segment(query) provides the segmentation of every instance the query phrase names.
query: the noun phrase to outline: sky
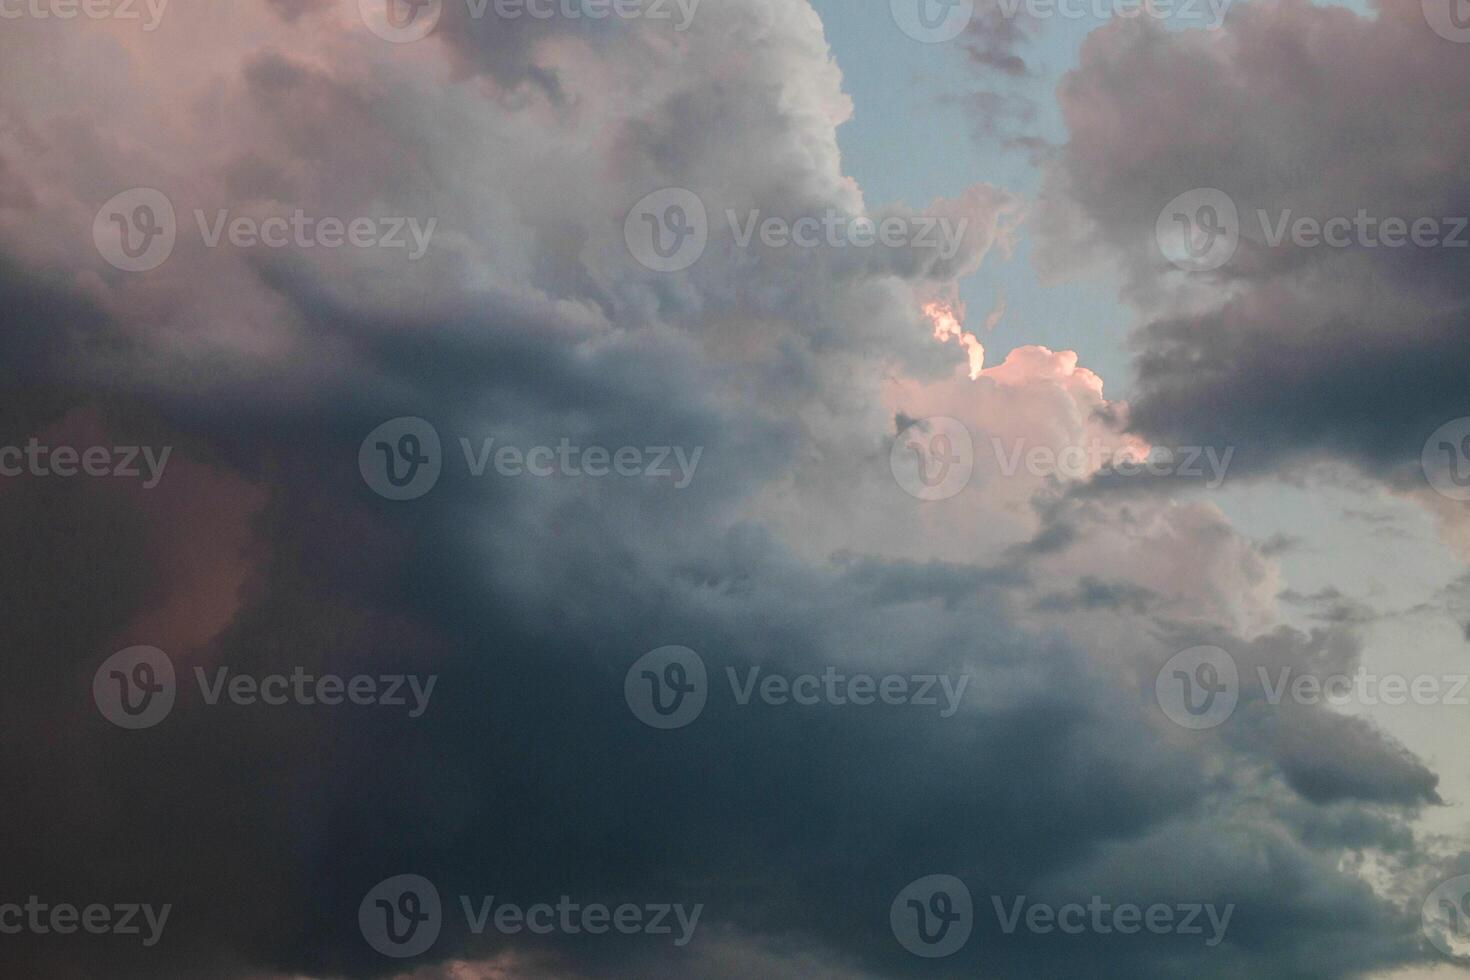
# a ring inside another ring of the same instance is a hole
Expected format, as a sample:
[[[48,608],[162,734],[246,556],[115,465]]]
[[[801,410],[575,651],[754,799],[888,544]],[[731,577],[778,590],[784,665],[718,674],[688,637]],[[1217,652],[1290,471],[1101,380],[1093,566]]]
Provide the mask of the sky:
[[[0,534],[11,560],[0,616],[0,964],[7,976],[237,980],[720,977],[1450,978],[1470,973],[1470,440],[1470,103],[1470,11],[1461,0],[1362,3],[1049,0],[193,0],[0,0]]]

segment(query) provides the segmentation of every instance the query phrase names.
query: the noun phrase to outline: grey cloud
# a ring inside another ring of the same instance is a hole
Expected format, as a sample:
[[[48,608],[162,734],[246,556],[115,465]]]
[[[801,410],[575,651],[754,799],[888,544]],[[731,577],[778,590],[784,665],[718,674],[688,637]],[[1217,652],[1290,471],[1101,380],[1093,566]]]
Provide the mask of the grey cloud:
[[[1223,744],[1160,739],[1137,683],[1171,643],[1204,628],[1150,617],[1146,591],[1121,580],[1044,581],[1041,563],[1087,542],[1089,502],[1057,504],[1042,531],[1000,563],[803,555],[795,536],[748,505],[823,445],[815,418],[849,433],[844,412],[898,363],[922,360],[908,287],[971,272],[993,242],[982,235],[949,264],[917,259],[742,262],[716,248],[677,286],[630,266],[619,242],[623,214],[647,182],[698,180],[709,198],[781,208],[860,205],[841,175],[835,132],[844,100],[815,22],[803,5],[731,0],[709,7],[683,55],[632,26],[597,34],[618,112],[612,139],[581,141],[577,81],[537,62],[548,28],[446,23],[437,42],[510,93],[413,74],[386,51],[364,71],[321,53],[240,51],[190,97],[218,99],[240,139],[197,160],[177,146],[172,171],[254,197],[292,192],[333,210],[379,201],[441,212],[457,237],[422,268],[183,254],[146,281],[10,261],[0,272],[7,435],[91,403],[109,430],[146,432],[176,444],[195,474],[186,494],[140,502],[107,485],[4,484],[0,518],[20,573],[0,583],[6,718],[27,738],[0,742],[7,825],[0,861],[27,890],[78,896],[140,891],[178,906],[158,951],[21,940],[3,953],[17,975],[151,977],[384,976],[397,971],[357,935],[356,904],[379,879],[412,869],[451,894],[703,901],[712,949],[683,958],[633,942],[472,937],[453,924],[419,968],[510,953],[527,973],[636,977],[708,963],[711,974],[1034,976],[1177,976],[1322,976],[1412,960],[1415,929],[1336,862],[1342,842],[1403,848],[1403,814],[1430,797],[1422,766],[1359,730],[1327,757],[1242,734]],[[883,920],[894,893],[916,876],[950,868],[977,891],[1097,887],[1124,901],[1168,895],[1196,867],[1242,905],[1239,933],[1217,958],[1162,943],[1061,945],[989,934],[949,962],[927,965],[897,947]],[[183,664],[437,673],[433,708],[414,722],[373,712],[265,714],[184,702],[160,728],[120,739],[87,701],[90,672],[105,654],[167,626],[189,637],[168,650]],[[375,497],[356,470],[360,440],[387,417],[429,418],[452,448],[454,436],[706,447],[698,478],[684,491],[632,482],[475,480],[451,471],[427,497],[402,505]],[[870,712],[740,707],[720,697],[679,733],[643,727],[622,702],[623,673],[644,651],[673,642],[693,646],[711,667],[941,673],[974,677],[954,718],[877,705]],[[1350,663],[1358,651],[1346,631],[1239,638],[1217,624],[1217,636],[1267,662]],[[1053,594],[1064,607],[1116,608],[1130,635],[1078,643],[1016,620]],[[79,127],[85,168],[120,173],[116,132]],[[984,186],[940,205],[979,218],[1011,199]],[[199,551],[239,566],[237,576],[191,565]],[[1220,841],[1262,848],[1271,860],[1239,861]],[[1237,757],[1250,761],[1233,787],[1215,775]],[[1383,765],[1378,779],[1349,777],[1354,759]],[[48,194],[92,202],[60,175]],[[223,341],[209,314],[240,314]],[[1309,831],[1316,799],[1335,807]]]
[[[1458,165],[1468,147],[1452,92],[1464,87],[1466,63],[1454,45],[1439,43],[1413,5],[1387,5],[1368,18],[1338,7],[1270,2],[1236,6],[1220,32],[1164,31],[1143,18],[1112,23],[1093,33],[1059,92],[1071,139],[1050,165],[1043,195],[1043,267],[1060,276],[1064,267],[1098,259],[1115,263],[1125,277],[1124,293],[1150,320],[1134,337],[1138,390],[1132,413],[1132,428],[1160,443],[1237,445],[1235,467],[1243,476],[1325,456],[1346,459],[1394,485],[1407,485],[1426,436],[1444,422],[1470,413],[1463,383],[1453,367],[1466,357],[1464,253],[1450,248],[1271,248],[1256,227],[1258,211],[1319,216],[1440,217],[1470,214],[1470,203]],[[1161,257],[1152,229],[1167,200],[1195,186],[1221,188],[1241,212],[1242,244],[1232,263],[1186,282]],[[1169,312],[1170,298],[1188,288],[1200,313]],[[1420,148],[1411,161],[1402,147]]]

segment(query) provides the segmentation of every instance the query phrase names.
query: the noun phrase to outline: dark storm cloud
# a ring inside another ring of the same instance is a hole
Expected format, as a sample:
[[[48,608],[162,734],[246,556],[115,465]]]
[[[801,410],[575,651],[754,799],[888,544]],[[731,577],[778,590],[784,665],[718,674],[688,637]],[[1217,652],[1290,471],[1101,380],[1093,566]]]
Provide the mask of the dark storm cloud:
[[[246,602],[207,650],[172,651],[182,662],[218,663],[253,672],[310,668],[436,671],[441,677],[436,709],[415,723],[366,713],[261,712],[183,704],[161,728],[124,741],[80,700],[87,663],[67,672],[74,684],[30,691],[29,714],[85,734],[76,751],[104,753],[116,797],[105,835],[120,834],[149,871],[119,869],[93,834],[68,840],[74,863],[52,854],[8,862],[36,889],[93,895],[125,885],[176,903],[174,943],[132,966],[123,955],[113,975],[183,976],[234,953],[262,968],[364,976],[386,967],[356,936],[355,904],[375,881],[406,868],[432,877],[447,894],[488,892],[532,901],[564,892],[589,898],[704,901],[709,922],[802,933],[899,970],[909,966],[872,923],[913,868],[985,866],[999,880],[1022,880],[1081,851],[1093,835],[1128,834],[1182,805],[1190,776],[1139,747],[1124,780],[1104,750],[1113,722],[1093,715],[1085,685],[945,720],[909,709],[786,711],[717,700],[687,733],[646,730],[621,702],[622,671],[643,651],[673,640],[697,646],[714,672],[758,663],[768,671],[813,671],[849,655],[910,671],[981,672],[975,683],[1001,683],[1014,663],[1062,677],[1067,652],[1026,649],[993,627],[994,611],[940,618],[867,607],[869,593],[793,563],[774,542],[752,531],[655,533],[629,538],[621,514],[631,502],[580,494],[555,535],[508,497],[456,489],[405,512],[371,497],[354,472],[355,444],[326,435],[343,423],[363,432],[376,415],[324,417],[342,404],[325,400],[301,417],[249,420],[273,430],[271,502],[255,520],[265,553],[245,589]],[[31,793],[13,801],[31,842],[46,839],[43,801],[76,779],[76,770],[28,770]],[[570,943],[557,953],[591,973],[630,970],[649,952],[633,943]],[[105,636],[145,602],[140,596],[112,614],[98,606],[90,635],[47,636],[51,648],[106,650]],[[115,579],[138,581],[148,554],[97,540],[116,559]],[[258,451],[225,427],[213,435],[224,457]],[[862,638],[888,635],[902,614],[903,647],[865,650]],[[1017,792],[1010,784],[1015,769],[1062,774]],[[38,630],[64,609],[32,599]],[[987,638],[972,648],[953,644],[955,631]],[[8,650],[35,650],[40,638],[15,637]],[[92,588],[122,602],[116,586],[99,580]],[[58,577],[79,559],[54,556]],[[440,944],[446,954],[464,938],[450,933]],[[50,964],[40,943],[29,964]],[[845,814],[861,800],[863,821]],[[526,555],[539,566],[527,583]]]
[[[290,410],[234,395],[228,415],[187,399],[155,404],[175,433],[264,482],[270,500],[252,519],[252,569],[230,624],[203,648],[170,651],[183,663],[222,664],[254,672],[308,669],[432,671],[441,676],[433,710],[415,721],[370,712],[255,711],[184,704],[156,731],[113,732],[84,699],[89,667],[156,588],[145,536],[124,547],[121,521],[98,545],[115,559],[85,591],[113,597],[83,633],[47,636],[77,557],[52,556],[52,588],[19,577],[37,630],[6,649],[66,648],[75,659],[64,677],[28,691],[27,713],[39,730],[79,732],[68,751],[106,763],[109,824],[67,840],[71,861],[33,856],[76,768],[25,766],[29,794],[10,802],[26,832],[6,858],[37,891],[108,895],[125,886],[177,904],[170,945],[146,956],[97,945],[117,976],[230,975],[231,964],[321,975],[380,975],[390,969],[356,934],[355,904],[377,880],[408,870],[431,877],[445,895],[491,893],[529,903],[567,893],[589,900],[704,902],[708,927],[803,936],[880,974],[907,975],[926,965],[896,948],[883,920],[893,893],[918,874],[953,867],[980,894],[1022,892],[1103,846],[1191,816],[1208,789],[1195,752],[1159,746],[1121,692],[1064,645],[1049,644],[1008,627],[994,585],[1018,579],[978,569],[850,563],[828,571],[799,562],[761,528],[713,519],[726,505],[724,487],[697,482],[676,503],[630,485],[513,487],[449,477],[429,496],[404,507],[374,498],[355,470],[357,440],[384,416],[415,407],[444,426],[469,419],[462,378],[476,376],[493,415],[547,430],[585,411],[586,441],[615,440],[628,430],[616,407],[638,414],[657,364],[612,347],[556,387],[573,363],[555,336],[488,337],[447,326],[416,351],[358,336],[381,382],[369,390],[333,390]],[[967,674],[981,700],[947,719],[909,707],[788,709],[715,697],[695,725],[673,733],[644,728],[622,703],[622,674],[640,653],[672,641],[697,648],[720,688],[726,667],[792,674],[826,667]],[[1102,949],[990,934],[946,971],[1019,977],[1079,967]],[[639,942],[584,940],[517,944],[589,975],[628,975],[680,962]],[[1290,919],[1265,917],[1227,954],[1198,960],[1203,975],[1226,977],[1289,941]],[[660,438],[700,437],[715,451],[747,422],[739,416],[696,425],[698,396],[665,405]],[[1167,977],[1177,949],[1168,944],[1107,949],[1112,974]],[[448,927],[434,954],[486,955],[506,946]],[[52,948],[38,941],[17,955],[23,968],[53,970]],[[106,858],[115,833],[130,841],[127,864]],[[1114,881],[1119,901],[1164,894]],[[553,388],[515,383],[531,365]],[[1300,762],[1304,780],[1323,767]],[[342,329],[324,314],[318,329]]]
[[[1239,302],[1199,319],[1156,321],[1134,337],[1135,361],[1143,394],[1133,406],[1132,425],[1153,439],[1238,446],[1233,464],[1241,474],[1260,473],[1287,459],[1318,454],[1347,458],[1396,481],[1405,462],[1416,462],[1429,435],[1445,422],[1470,412],[1463,376],[1453,365],[1470,354],[1470,319],[1440,318],[1365,321],[1344,316],[1323,320],[1318,309],[1266,288],[1256,303]]]
[[[188,94],[232,109],[204,163],[178,147],[178,162],[251,196],[293,192],[343,214],[368,202],[431,202],[457,238],[419,268],[182,253],[156,275],[125,281],[90,257],[0,272],[6,439],[36,432],[175,445],[179,462],[155,495],[103,482],[0,482],[0,518],[13,570],[0,583],[0,668],[5,672],[0,859],[14,888],[60,900],[173,902],[169,933],[157,949],[31,935],[0,946],[9,973],[50,977],[388,976],[405,968],[371,951],[357,930],[357,903],[382,878],[411,871],[434,880],[455,912],[457,896],[702,903],[712,954],[619,937],[469,937],[454,914],[424,966],[510,950],[529,959],[521,972],[629,976],[757,967],[850,975],[1175,977],[1328,977],[1414,958],[1417,926],[1338,864],[1343,840],[1422,860],[1403,830],[1434,785],[1419,761],[1360,728],[1277,743],[1247,715],[1218,738],[1180,738],[1149,701],[1153,673],[1178,645],[1214,640],[1242,652],[1242,663],[1350,663],[1358,651],[1344,629],[1244,640],[1222,626],[1151,619],[1147,591],[1124,581],[1040,582],[1040,563],[1084,546],[1108,513],[1100,504],[1055,504],[1042,531],[1000,565],[804,553],[798,526],[781,526],[751,502],[825,446],[808,419],[838,417],[917,341],[891,289],[972,269],[991,242],[982,234],[953,262],[711,255],[677,287],[615,262],[627,187],[595,182],[654,161],[658,176],[702,173],[766,206],[856,203],[835,165],[841,92],[810,12],[785,2],[724,0],[690,43],[737,52],[728,62],[676,57],[633,27],[608,29],[609,103],[640,105],[619,86],[666,85],[613,141],[580,143],[570,82],[536,63],[531,42],[554,27],[446,23],[442,40],[499,82],[539,84],[562,115],[427,83],[405,95],[324,42],[321,52],[246,50]],[[941,870],[964,878],[985,910],[991,893],[1237,902],[1239,927],[1224,947],[998,934],[989,924],[961,955],[933,964],[900,950],[887,926],[888,904],[908,881]],[[126,733],[107,724],[89,700],[93,670],[113,649],[151,641],[166,646],[190,688],[193,669],[437,674],[433,705],[420,719],[366,708],[207,706],[187,696],[158,728]],[[500,444],[677,445],[705,450],[689,487],[629,479],[471,477],[458,441],[495,437]],[[725,677],[762,672],[929,673],[970,680],[953,716],[920,705],[738,705]],[[655,731],[623,702],[624,673],[644,652],[670,643],[693,647],[711,670],[711,703],[687,729]],[[362,438],[386,418],[427,418],[443,439],[445,472],[428,496],[400,503],[376,497],[357,470]],[[1016,621],[1052,596],[1057,618],[1104,609],[1129,617],[1123,634],[1078,642]],[[944,205],[978,218],[1005,209],[1006,195],[982,187]],[[94,119],[87,166],[108,170],[120,137]],[[97,196],[90,186],[54,224],[84,234]],[[503,190],[499,155],[519,152],[525,177]],[[1205,549],[1224,533],[1206,528],[1190,541]]]
[[[1319,804],[1345,799],[1402,803],[1443,803],[1435,789],[1438,779],[1423,763],[1367,720],[1317,712],[1292,712],[1284,714],[1277,734],[1283,772],[1288,784],[1305,798]]]
[[[1258,218],[1354,216],[1442,219],[1470,215],[1470,195],[1460,163],[1470,149],[1459,93],[1470,79],[1462,50],[1432,33],[1416,4],[1388,4],[1368,18],[1345,9],[1289,0],[1235,6],[1220,32],[1168,32],[1141,19],[1113,23],[1094,33],[1083,46],[1080,65],[1059,87],[1071,140],[1051,165],[1045,194],[1050,268],[1106,254],[1118,260],[1127,278],[1126,293],[1154,318],[1134,336],[1138,391],[1131,418],[1133,428],[1156,442],[1235,445],[1237,471],[1256,475],[1287,461],[1324,456],[1347,459],[1398,483],[1432,431],[1450,419],[1470,414],[1470,398],[1457,367],[1470,352],[1469,248],[1270,246]],[[1199,186],[1222,189],[1240,209],[1241,245],[1232,261],[1216,271],[1188,277],[1165,262],[1154,239],[1154,223],[1170,197]],[[1196,315],[1158,314],[1168,289],[1215,283],[1230,294]]]

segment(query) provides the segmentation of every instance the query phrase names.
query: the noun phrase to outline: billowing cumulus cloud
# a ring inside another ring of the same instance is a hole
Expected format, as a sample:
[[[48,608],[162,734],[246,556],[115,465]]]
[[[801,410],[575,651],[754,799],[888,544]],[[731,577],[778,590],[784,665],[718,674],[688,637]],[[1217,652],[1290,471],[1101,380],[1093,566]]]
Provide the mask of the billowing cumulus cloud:
[[[1281,621],[1275,560],[1205,502],[1081,493],[1110,463],[1146,454],[1168,370],[1149,373],[1135,405],[1112,399],[1074,352],[1025,345],[972,371],[965,347],[938,337],[925,305],[947,302],[964,337],[957,281],[1009,253],[1027,205],[1010,191],[981,182],[925,204],[870,202],[843,169],[836,132],[852,111],[815,11],[792,0],[707,0],[686,32],[665,23],[476,19],[449,3],[433,36],[403,45],[381,40],[348,5],[273,2],[182,4],[148,35],[123,23],[8,22],[0,44],[0,290],[4,444],[171,447],[158,486],[27,473],[0,484],[0,515],[14,571],[2,584],[4,900],[171,903],[164,940],[0,936],[0,960],[18,977],[297,977],[1042,975],[1336,977],[1424,958],[1415,912],[1434,856],[1411,822],[1440,799],[1430,767],[1377,728],[1312,705],[1263,706],[1259,684],[1243,685],[1240,710],[1216,731],[1186,731],[1160,709],[1153,680],[1177,650],[1203,643],[1233,652],[1247,681],[1257,666],[1350,667],[1362,652],[1351,622],[1302,633]],[[1234,923],[1217,946],[1182,936],[1048,938],[1000,928],[990,898],[1234,905]],[[493,895],[501,902],[699,903],[699,928],[686,946],[649,936],[472,932],[459,904]],[[418,716],[374,706],[208,704],[194,681],[232,674],[435,675],[432,703]],[[945,961],[916,958],[895,941],[888,909],[908,882],[937,871],[961,877],[976,897],[976,939]],[[375,884],[405,872],[433,880],[447,908],[440,939],[415,960],[389,960],[364,941],[357,908]],[[181,678],[178,704],[158,727],[124,732],[90,698],[94,671],[117,649],[162,647]],[[950,224],[954,248],[742,245],[726,215]],[[561,446],[678,448],[688,477],[474,474],[483,452]],[[642,654],[687,645],[708,668],[709,703],[688,727],[664,732],[641,722],[624,698],[625,674]],[[136,186],[164,193],[178,217],[174,252],[151,272],[120,271],[93,244],[94,217],[113,196]],[[896,478],[891,450],[908,423],[938,415],[958,421],[975,451],[972,483],[948,500],[918,502]],[[658,273],[630,255],[624,222],[645,194],[687,189],[707,210],[708,247],[685,273]],[[363,438],[388,418],[428,422],[443,444],[439,482],[415,501],[375,495],[358,468]],[[934,705],[740,702],[750,678],[835,674],[940,678]],[[403,248],[239,245],[229,228],[295,213],[400,225]]]

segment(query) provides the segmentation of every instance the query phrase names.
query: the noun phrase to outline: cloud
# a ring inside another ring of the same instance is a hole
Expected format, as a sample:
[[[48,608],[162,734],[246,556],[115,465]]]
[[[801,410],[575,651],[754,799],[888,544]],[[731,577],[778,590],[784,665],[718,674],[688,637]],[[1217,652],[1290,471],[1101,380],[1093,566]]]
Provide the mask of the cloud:
[[[1149,698],[1155,672],[1183,644],[1215,640],[1260,663],[1351,662],[1357,643],[1348,623],[1305,634],[1275,629],[1276,567],[1207,504],[1080,499],[1053,473],[1003,473],[992,445],[1137,447],[1136,418],[1072,352],[1022,346],[971,381],[960,348],[936,342],[920,310],[1007,247],[1024,208],[1011,192],[979,183],[928,208],[970,222],[958,253],[742,250],[720,235],[686,276],[665,277],[634,262],[622,235],[631,205],[659,186],[688,187],[712,211],[913,215],[905,204],[870,205],[842,168],[836,131],[852,110],[813,10],[787,0],[724,0],[677,37],[655,24],[464,21],[452,4],[432,40],[394,46],[370,34],[349,9],[278,3],[191,4],[145,39],[115,24],[64,33],[27,21],[0,40],[7,76],[0,224],[4,438],[172,445],[168,480],[155,490],[34,477],[0,485],[0,515],[17,569],[0,584],[3,712],[14,738],[0,742],[8,822],[0,862],[26,894],[174,903],[168,940],[155,949],[20,937],[3,954],[16,975],[222,978],[393,975],[358,932],[357,903],[384,877],[413,871],[454,899],[703,902],[701,945],[682,953],[640,937],[474,936],[456,919],[413,972],[436,975],[912,975],[933,970],[897,945],[883,920],[896,893],[917,876],[948,868],[982,896],[1019,891],[1236,900],[1242,925],[1221,954],[1163,943],[1061,945],[988,935],[936,969],[946,974],[1176,976],[1327,976],[1416,958],[1416,922],[1341,861],[1346,845],[1392,849],[1413,874],[1430,860],[1405,828],[1434,794],[1434,774],[1372,729],[1304,715],[1280,742],[1250,716],[1215,739],[1171,729]],[[135,642],[165,646],[187,687],[195,671],[436,674],[433,708],[418,719],[362,707],[209,705],[191,694],[159,728],[123,733],[102,719],[87,695],[98,663]],[[688,729],[660,732],[638,722],[621,696],[625,671],[645,652],[672,643],[695,648],[718,686],[733,672],[927,674],[971,679],[952,717],[910,705],[743,705],[721,691]],[[210,248],[190,222],[221,209],[260,220],[299,208],[314,215],[438,218],[433,248],[419,261],[387,250]],[[638,478],[473,476],[461,452],[493,437],[497,445],[674,446],[704,451],[689,487]],[[896,420],[945,414],[970,428],[984,464],[971,491],[927,509],[901,491],[888,464]],[[122,188],[148,185],[170,196],[182,222],[176,252],[153,273],[130,275],[106,263],[90,240],[96,210]],[[376,497],[357,470],[361,440],[386,419],[412,415],[432,423],[445,446],[441,481],[416,502]]]
[[[1444,422],[1470,414],[1470,406],[1452,366],[1466,355],[1464,253],[1454,248],[1392,248],[1362,239],[1347,248],[1271,245],[1271,227],[1301,218],[1439,219],[1470,214],[1461,165],[1467,149],[1451,79],[1465,79],[1466,63],[1454,46],[1432,35],[1417,6],[1387,3],[1370,15],[1293,0],[1235,6],[1219,32],[1166,31],[1142,18],[1111,23],[1090,35],[1059,93],[1070,141],[1048,165],[1039,221],[1045,230],[1042,264],[1053,276],[1086,262],[1112,262],[1124,275],[1124,291],[1149,321],[1133,337],[1138,385],[1130,419],[1135,430],[1155,442],[1236,446],[1239,473],[1259,474],[1318,458],[1344,459],[1399,488],[1422,481],[1416,465],[1426,437]],[[1167,264],[1154,238],[1155,222],[1170,197],[1199,186],[1222,189],[1238,207],[1241,242],[1235,257],[1218,271],[1188,275]]]

